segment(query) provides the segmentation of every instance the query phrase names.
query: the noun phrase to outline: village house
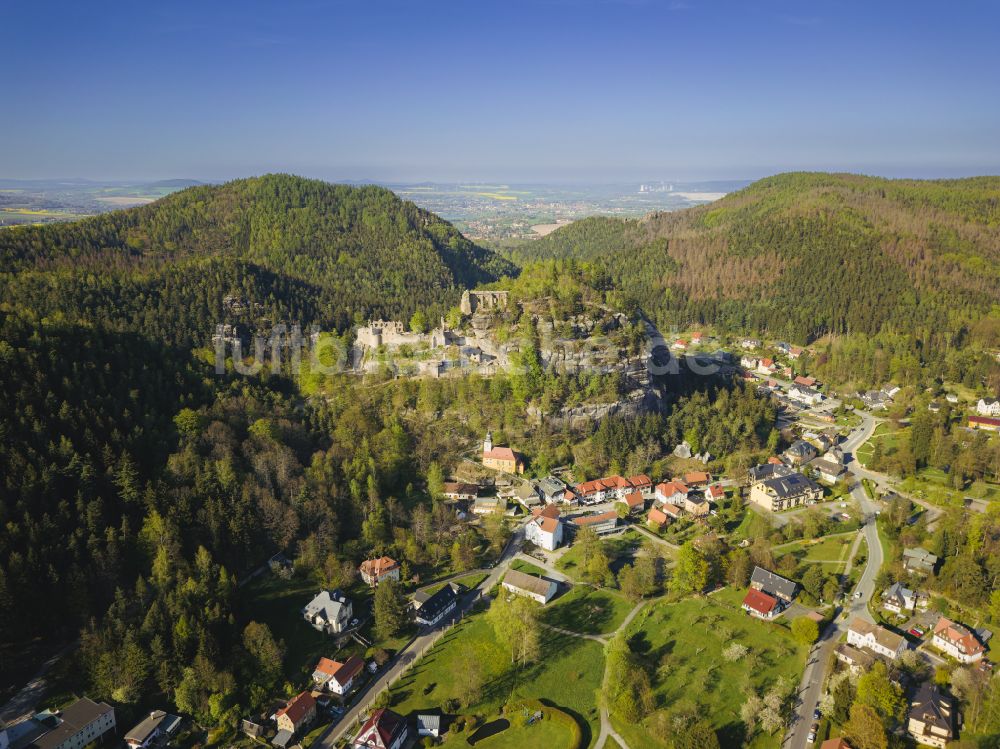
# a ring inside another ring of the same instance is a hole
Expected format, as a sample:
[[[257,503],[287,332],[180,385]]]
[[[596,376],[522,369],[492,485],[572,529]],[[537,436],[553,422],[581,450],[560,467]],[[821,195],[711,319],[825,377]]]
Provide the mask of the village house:
[[[882,595],[882,607],[887,610],[897,614],[908,614],[913,612],[916,606],[917,600],[916,592],[905,587],[899,582],[895,582],[884,591]]]
[[[530,481],[526,481],[518,483],[514,490],[514,497],[518,503],[528,509],[535,507],[542,504],[542,500],[535,484]]]
[[[455,501],[470,501],[475,500],[478,495],[479,485],[460,482],[444,482],[442,495],[447,499]]]
[[[670,481],[672,482],[661,483],[656,486],[654,494],[655,500],[661,503],[682,506],[689,492],[689,488],[679,481]]]
[[[725,497],[725,490],[721,484],[714,484],[704,489],[704,495],[706,499],[712,502],[717,502]]]
[[[808,376],[799,375],[794,378],[793,384],[809,388],[813,388],[817,385],[817,381],[814,377]]]
[[[813,388],[798,384],[793,384],[789,389],[788,393],[790,398],[798,403],[809,406],[819,405],[824,399],[823,394]]]
[[[628,476],[628,480],[634,490],[640,493],[645,500],[652,499],[654,490],[652,481],[649,476],[643,474]]]
[[[525,529],[525,540],[535,544],[535,545],[548,551],[554,551],[563,542],[563,529],[558,508],[554,505],[548,505],[544,508],[536,508],[533,512],[533,518],[527,522]]]
[[[144,749],[163,739],[168,739],[176,733],[181,723],[181,718],[167,713],[161,710],[154,710],[145,718],[128,732],[124,738],[126,744],[132,749]]]
[[[400,564],[388,556],[381,556],[383,557],[363,561],[359,568],[359,571],[364,582],[373,588],[380,582],[386,579],[390,579],[398,581],[400,578]]]
[[[327,634],[339,634],[344,632],[348,627],[353,615],[353,609],[352,602],[339,590],[330,591],[322,589],[302,610],[303,617],[317,631]]]
[[[844,465],[837,461],[824,457],[812,461],[809,465],[817,474],[820,480],[828,484],[835,484],[847,471]]]
[[[756,349],[761,347],[762,343],[759,339],[751,338],[746,338],[741,341],[741,347],[748,350]]]
[[[612,510],[604,513],[573,518],[571,522],[576,529],[586,527],[590,527],[599,535],[607,535],[615,533],[619,530],[618,523],[619,519],[616,511]]]
[[[645,508],[645,501],[641,493],[637,491],[625,495],[624,497],[616,500],[616,503],[621,503],[625,505],[629,514],[634,514],[642,512]]]
[[[658,530],[662,530],[670,521],[671,518],[666,515],[661,509],[654,507],[649,510],[647,517],[647,522]]]
[[[970,415],[967,423],[969,428],[987,431],[1000,431],[1000,418]]]
[[[764,357],[758,360],[756,370],[758,373],[766,376],[771,374],[778,369],[778,368],[773,359]]]
[[[796,466],[800,466],[814,459],[818,456],[818,451],[813,445],[806,441],[800,439],[791,444],[789,448],[783,453],[785,460],[790,464]]]
[[[554,581],[528,574],[518,570],[510,569],[505,573],[502,584],[503,588],[517,595],[522,595],[532,599],[543,605],[547,604],[557,593],[558,587]]]
[[[509,474],[523,474],[525,467],[523,457],[508,447],[494,446],[491,432],[487,432],[483,445],[482,462],[485,467]]]
[[[690,488],[698,488],[706,486],[710,484],[712,478],[710,473],[701,471],[690,472],[685,473],[682,480],[685,485]]]
[[[708,502],[701,494],[688,494],[684,501],[683,509],[695,517],[700,517],[707,516],[710,512],[710,507]]]
[[[979,661],[983,658],[985,648],[979,641],[974,633],[967,628],[942,616],[934,627],[931,644],[946,654],[962,663],[967,664]]]
[[[507,500],[499,495],[483,496],[475,498],[470,508],[474,515],[486,515],[505,512],[507,508]]]
[[[107,736],[114,736],[116,725],[114,708],[103,702],[99,703],[83,696],[68,706],[56,711],[45,710],[38,713],[31,713],[7,726],[0,720],[0,746],[6,745],[18,749],[82,749],[93,744],[102,743]]]
[[[387,708],[380,708],[372,713],[359,730],[351,744],[351,749],[401,749],[407,742],[409,738],[408,721],[402,716]]]
[[[363,671],[364,662],[359,656],[352,656],[343,662],[321,657],[314,670],[312,676],[316,688],[321,690],[325,689],[339,696],[346,696],[353,687],[356,677]]]
[[[550,504],[558,503],[563,501],[565,497],[566,486],[564,482],[557,478],[551,475],[541,479],[538,483],[538,490],[541,497],[545,503]]]
[[[750,501],[765,509],[776,512],[821,500],[823,495],[823,490],[811,479],[799,473],[792,473],[786,476],[780,476],[758,482],[751,487]]]
[[[680,350],[682,351],[687,349],[689,344],[687,340],[683,339],[678,339],[671,345],[671,349],[676,350]]]
[[[414,620],[422,626],[434,626],[455,609],[459,600],[459,594],[464,589],[461,585],[454,583],[447,583],[432,595],[414,595],[412,604],[415,611]]]
[[[996,417],[1000,417],[1000,399],[996,398],[981,398],[977,403],[977,414],[981,416]]]
[[[753,371],[757,369],[759,362],[757,358],[747,355],[743,355],[740,360],[740,366],[746,370]]]
[[[912,549],[906,549],[902,552],[904,569],[908,572],[922,574],[932,574],[938,561],[938,557],[920,546]]]
[[[942,694],[936,685],[925,681],[915,694],[908,710],[906,732],[919,744],[944,749],[947,743],[955,738],[955,729],[954,708],[952,699]]]
[[[858,675],[869,671],[878,658],[869,650],[858,648],[846,642],[836,644],[834,651],[837,660],[847,665],[854,674]]]
[[[316,717],[316,700],[309,691],[303,691],[289,701],[285,707],[278,710],[275,716],[278,732],[272,741],[275,745],[284,747],[297,734],[312,724]]]
[[[852,749],[849,743],[842,737],[832,738],[825,741],[820,745],[820,749]]]
[[[752,616],[765,620],[771,620],[781,613],[782,607],[777,599],[757,589],[750,588],[743,600],[741,608]]]
[[[861,648],[865,648],[893,662],[907,648],[905,639],[885,628],[868,622],[856,616],[852,621],[848,630],[847,640],[848,644]]]
[[[760,465],[751,467],[748,471],[748,482],[752,484],[773,478],[788,476],[796,472],[793,469],[786,465],[777,458],[771,458],[767,463]]]
[[[789,604],[796,595],[798,587],[797,583],[756,565],[751,576],[750,588],[765,593]]]

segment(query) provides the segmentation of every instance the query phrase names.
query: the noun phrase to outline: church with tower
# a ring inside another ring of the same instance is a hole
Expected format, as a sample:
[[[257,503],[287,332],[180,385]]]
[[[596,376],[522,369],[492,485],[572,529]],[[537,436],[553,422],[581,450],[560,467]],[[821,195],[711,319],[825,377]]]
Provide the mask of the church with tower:
[[[525,465],[523,457],[508,447],[494,446],[491,432],[488,431],[483,444],[482,462],[485,467],[506,473],[515,474],[524,474]]]

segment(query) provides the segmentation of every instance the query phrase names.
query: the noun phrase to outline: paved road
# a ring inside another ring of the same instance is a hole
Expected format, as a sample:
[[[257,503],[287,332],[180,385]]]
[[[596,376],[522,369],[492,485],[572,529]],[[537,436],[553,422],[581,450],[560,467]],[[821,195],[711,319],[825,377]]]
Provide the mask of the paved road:
[[[862,532],[868,547],[867,563],[856,588],[847,592],[849,596],[844,610],[848,615],[839,617],[830,623],[810,652],[797,695],[798,701],[783,744],[786,749],[804,749],[808,746],[807,737],[821,694],[825,668],[837,642],[856,616],[873,621],[867,606],[874,593],[875,579],[883,564],[883,551],[878,536],[874,503],[869,500],[856,471],[858,464],[853,460],[847,464],[854,480],[851,492],[866,517]],[[858,411],[863,423],[849,435],[842,445],[845,454],[852,453],[871,436],[875,428],[875,420],[868,414]],[[859,590],[861,594],[860,599],[854,596]]]
[[[41,700],[47,688],[46,676],[51,669],[62,657],[71,652],[77,647],[79,641],[74,641],[46,660],[29,682],[0,709],[0,721],[10,721],[35,709]]]
[[[354,730],[358,720],[365,714],[369,695],[375,695],[397,681],[407,669],[434,640],[442,630],[447,629],[455,621],[462,616],[478,597],[472,593],[489,591],[497,583],[512,561],[518,554],[524,542],[523,527],[518,527],[497,563],[488,576],[473,592],[466,596],[460,608],[453,616],[433,627],[425,628],[405,647],[395,656],[390,667],[358,693],[352,701],[352,706],[339,721],[328,730],[313,746],[323,749],[331,749],[337,741]]]

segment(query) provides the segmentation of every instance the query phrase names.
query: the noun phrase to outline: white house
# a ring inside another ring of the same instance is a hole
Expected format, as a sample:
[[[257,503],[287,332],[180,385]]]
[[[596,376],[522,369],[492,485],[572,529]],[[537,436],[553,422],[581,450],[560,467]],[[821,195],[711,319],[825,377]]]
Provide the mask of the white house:
[[[544,510],[536,511],[525,527],[525,539],[548,551],[552,551],[559,547],[563,540],[563,525],[559,518],[559,511],[555,505],[547,505]]]
[[[1000,399],[996,398],[981,398],[977,404],[977,412],[979,415],[986,416],[1000,417]]]
[[[942,617],[934,627],[932,645],[962,663],[972,663],[981,660],[985,652],[985,648],[968,628]]]
[[[905,588],[900,582],[895,582],[885,590],[882,596],[882,607],[887,610],[899,614],[912,613],[916,607],[917,597],[915,591]]]
[[[906,648],[906,642],[904,638],[883,627],[868,622],[860,618],[856,618],[851,622],[847,639],[848,644],[861,648],[866,648],[871,651],[890,660],[895,660]]]
[[[795,384],[791,386],[788,392],[791,399],[806,405],[816,405],[822,402],[824,398],[823,394],[812,388],[801,385]]]
[[[557,591],[557,584],[553,581],[512,569],[505,574],[502,585],[507,590],[517,595],[522,595],[533,599],[543,605],[553,598]]]
[[[330,591],[322,589],[302,610],[303,618],[318,631],[328,634],[339,634],[346,630],[353,615],[353,609],[351,601],[338,590]]]
[[[407,743],[409,736],[407,719],[391,710],[383,708],[374,711],[358,732],[350,745],[354,749],[399,749]]]
[[[179,717],[168,714],[161,710],[154,710],[145,718],[128,732],[124,738],[126,744],[132,749],[145,749],[162,737],[170,737],[175,733],[181,722]]]
[[[359,656],[351,656],[344,663],[323,657],[319,661],[313,672],[313,681],[319,689],[328,689],[331,693],[341,696],[347,695],[351,690],[358,675],[363,672],[364,662]]]
[[[655,487],[654,496],[655,500],[664,504],[671,504],[679,506],[683,506],[684,502],[688,495],[689,491],[688,487],[684,484],[678,481],[670,481],[672,482],[660,483]]]

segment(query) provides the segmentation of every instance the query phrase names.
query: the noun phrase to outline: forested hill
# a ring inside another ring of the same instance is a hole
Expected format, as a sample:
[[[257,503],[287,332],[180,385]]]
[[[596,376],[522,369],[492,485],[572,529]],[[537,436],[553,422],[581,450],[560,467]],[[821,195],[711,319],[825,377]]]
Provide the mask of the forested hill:
[[[628,294],[661,324],[714,323],[733,330],[768,331],[803,343],[828,333],[870,335],[890,330],[921,335],[934,330],[960,334],[966,324],[973,326],[1000,301],[1000,177],[929,181],[895,180],[826,173],[790,173],[767,178],[711,204],[679,212],[654,214],[642,220],[591,218],[570,225],[523,247],[518,258],[526,260],[557,256],[591,261],[606,271],[610,283]]]
[[[84,314],[91,323],[103,318],[128,319],[127,329],[141,326],[152,308],[160,319],[219,314],[224,296],[246,294],[248,303],[264,305],[274,320],[289,314],[316,314],[309,322],[344,329],[354,317],[387,316],[408,318],[418,307],[434,313],[456,303],[461,290],[515,271],[512,265],[467,240],[447,222],[377,186],[353,187],[283,175],[269,175],[220,185],[191,187],[145,206],[105,214],[74,223],[9,229],[0,233],[0,261],[3,265],[6,300],[43,316],[58,312],[73,320]],[[159,336],[164,330],[146,330]]]

